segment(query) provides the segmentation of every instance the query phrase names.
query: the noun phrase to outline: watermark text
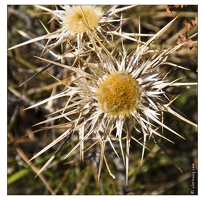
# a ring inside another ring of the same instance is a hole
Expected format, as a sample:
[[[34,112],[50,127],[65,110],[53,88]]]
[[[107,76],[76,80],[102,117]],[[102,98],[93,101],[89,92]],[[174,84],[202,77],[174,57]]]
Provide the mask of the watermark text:
[[[190,184],[191,188],[191,192],[190,190],[191,194],[195,194],[196,189],[197,191],[196,187],[196,183],[197,173],[196,175],[197,172],[195,166],[195,165],[196,164],[192,163],[191,176],[191,186]]]

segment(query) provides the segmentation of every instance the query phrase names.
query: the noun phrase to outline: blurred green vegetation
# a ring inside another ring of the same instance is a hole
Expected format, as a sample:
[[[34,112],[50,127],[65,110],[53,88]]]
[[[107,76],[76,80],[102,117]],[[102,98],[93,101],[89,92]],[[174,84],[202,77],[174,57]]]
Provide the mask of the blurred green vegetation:
[[[191,190],[192,166],[193,162],[197,168],[197,129],[186,123],[167,113],[164,114],[164,123],[168,125],[185,138],[184,140],[164,129],[164,135],[173,141],[175,145],[164,140],[159,140],[169,154],[172,158],[182,170],[183,174],[178,170],[170,160],[151,139],[146,143],[151,152],[146,150],[143,165],[140,166],[141,151],[142,147],[134,141],[131,141],[129,172],[129,183],[127,187],[122,180],[125,176],[125,168],[120,169],[122,163],[116,164],[115,156],[109,148],[106,149],[108,163],[111,171],[117,177],[114,179],[110,176],[107,170],[103,170],[100,185],[96,185],[97,179],[97,172],[92,160],[88,156],[84,162],[79,161],[78,151],[75,151],[72,156],[64,160],[63,158],[73,147],[77,143],[77,138],[69,141],[55,159],[42,174],[50,188],[38,177],[35,178],[36,174],[33,169],[23,157],[29,159],[63,132],[61,129],[35,132],[39,127],[33,127],[33,125],[45,119],[48,111],[42,107],[24,111],[26,107],[50,96],[52,89],[45,87],[54,84],[54,79],[45,72],[44,72],[22,86],[17,87],[36,72],[45,64],[34,57],[34,55],[39,56],[42,51],[34,44],[30,44],[8,52],[8,117],[8,150],[7,154],[8,158],[8,194],[76,194],[81,195],[86,194],[93,195],[104,194],[108,195],[119,194],[139,195],[164,194],[168,194],[189,195]],[[15,6],[16,5],[8,6],[8,48],[27,40],[18,34],[16,30],[22,30],[34,37],[42,35],[46,33],[39,21],[40,20],[44,23],[50,32],[54,31],[59,26],[53,21],[49,23],[50,15],[44,15],[45,12],[31,5],[27,6],[23,5]],[[125,12],[122,16],[130,18],[124,25],[124,31],[138,32],[139,28],[139,17],[140,15],[141,33],[154,34],[167,24],[172,18],[166,11],[165,5],[140,5]],[[182,82],[197,82],[197,44],[192,50],[185,48],[170,56],[169,60],[190,70],[188,71],[177,68],[173,68],[169,75],[171,81],[182,76]],[[197,86],[190,86],[190,88],[182,86],[167,91],[174,95],[182,94],[173,104],[173,108],[182,115],[194,122],[197,123],[197,94]],[[172,27],[161,37],[157,41],[156,48],[160,49],[163,45],[167,47],[176,45],[177,39],[183,28],[186,20],[194,20],[197,13],[197,5],[190,5],[177,9],[172,12],[179,17]],[[53,147],[47,151],[36,159],[31,161],[32,165],[39,169],[43,166],[53,153],[59,147]],[[56,77],[60,73],[58,68],[53,68],[48,70]],[[136,45],[128,42],[127,48],[132,50]],[[166,73],[171,69],[165,66],[162,73]],[[142,135],[138,133],[133,133],[133,135],[140,139]],[[60,86],[56,88],[56,92],[63,90]],[[141,40],[146,41],[146,37]],[[194,193],[197,194],[197,188]],[[195,183],[197,186],[197,178]]]

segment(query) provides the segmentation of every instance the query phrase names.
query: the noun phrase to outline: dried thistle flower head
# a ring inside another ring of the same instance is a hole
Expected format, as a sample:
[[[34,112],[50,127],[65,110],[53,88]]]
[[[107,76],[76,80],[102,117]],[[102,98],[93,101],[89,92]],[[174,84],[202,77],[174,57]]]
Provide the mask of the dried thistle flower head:
[[[76,78],[72,79],[72,81],[66,84],[66,90],[39,103],[30,107],[32,108],[59,98],[70,97],[64,108],[61,108],[53,114],[59,113],[59,115],[42,122],[40,124],[63,118],[67,120],[67,127],[71,127],[59,137],[33,157],[32,159],[37,157],[51,147],[65,138],[70,137],[75,133],[79,133],[79,141],[73,149],[69,152],[65,158],[69,156],[78,148],[80,149],[80,156],[83,161],[84,154],[94,146],[100,151],[98,175],[99,182],[103,163],[104,161],[111,176],[115,177],[109,168],[107,160],[106,149],[107,145],[110,145],[117,157],[121,157],[124,162],[126,167],[126,183],[128,183],[129,153],[130,149],[130,141],[133,140],[142,146],[142,151],[141,162],[143,159],[147,137],[152,137],[157,136],[172,142],[171,140],[158,131],[156,127],[162,127],[182,138],[184,137],[162,122],[160,113],[167,112],[186,122],[196,126],[197,125],[183,117],[171,109],[170,105],[174,100],[168,98],[164,90],[165,88],[170,87],[180,86],[176,80],[170,82],[160,74],[160,68],[165,64],[175,67],[179,67],[166,61],[167,57],[185,43],[180,44],[170,49],[155,52],[151,58],[149,49],[152,43],[166,31],[172,24],[176,20],[174,19],[145,43],[141,45],[133,52],[128,54],[123,45],[123,51],[113,56],[113,54],[108,52],[100,51],[96,43],[90,49],[96,52],[98,59],[91,62],[81,59],[82,66],[75,68],[48,60],[40,59],[48,62],[68,69],[74,72]],[[41,173],[54,158],[54,154],[42,168],[39,173]],[[143,138],[143,143],[137,139],[137,134],[142,134]],[[119,148],[121,152],[121,156],[117,154]],[[132,133],[132,128],[136,130],[135,134]],[[116,148],[116,140],[119,144]],[[107,49],[103,45],[102,49]],[[131,123],[131,127],[126,125]],[[124,144],[123,140],[127,141]]]
[[[49,52],[56,47],[63,44],[64,46],[68,45],[69,49],[66,49],[63,53],[67,52],[71,52],[71,57],[75,56],[76,54],[79,55],[79,51],[81,51],[91,44],[93,39],[92,34],[90,31],[96,34],[103,40],[110,44],[112,37],[112,36],[117,34],[117,30],[119,31],[120,22],[124,21],[125,19],[118,17],[117,14],[135,6],[126,6],[122,8],[116,8],[119,6],[113,5],[103,9],[102,6],[84,5],[74,6],[65,5],[60,7],[61,9],[52,10],[46,7],[42,6],[36,6],[39,8],[48,12],[53,16],[52,20],[56,20],[59,24],[59,28],[53,32],[50,32],[45,28],[48,34],[34,38],[20,44],[14,46],[10,48],[10,50],[30,43],[37,42],[41,40],[48,40],[48,43],[43,47],[43,51],[42,55]],[[19,33],[25,37],[29,38],[31,37],[24,32],[19,30]],[[112,22],[119,22],[113,26]],[[61,59],[60,55],[55,58]],[[110,35],[110,40],[106,39]],[[114,29],[113,31],[110,29]]]

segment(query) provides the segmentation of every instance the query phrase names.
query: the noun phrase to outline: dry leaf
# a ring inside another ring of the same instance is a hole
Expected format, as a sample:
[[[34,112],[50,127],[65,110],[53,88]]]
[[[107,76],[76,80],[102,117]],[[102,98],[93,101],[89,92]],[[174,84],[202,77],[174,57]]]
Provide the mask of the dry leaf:
[[[187,40],[187,43],[180,47],[177,51],[181,50],[184,46],[186,46],[191,50],[193,47],[196,42],[197,44],[197,41],[194,41],[188,37],[190,36],[188,32],[192,29],[195,28],[197,29],[198,27],[198,17],[196,13],[195,18],[195,20],[185,22],[184,27],[182,31],[182,34],[178,36],[177,44],[180,44]]]
[[[173,17],[174,17],[176,16],[172,13],[172,9],[175,9],[182,8],[186,5],[166,5],[166,10],[169,15]]]

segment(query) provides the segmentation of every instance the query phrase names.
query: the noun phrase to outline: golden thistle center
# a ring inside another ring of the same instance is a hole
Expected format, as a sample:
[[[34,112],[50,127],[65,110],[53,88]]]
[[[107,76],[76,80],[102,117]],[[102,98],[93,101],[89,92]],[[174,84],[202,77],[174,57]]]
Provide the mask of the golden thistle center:
[[[95,28],[97,27],[99,22],[103,15],[103,13],[100,7],[90,6],[74,6],[66,9],[66,11],[63,23],[64,25],[70,32],[75,33],[82,33],[86,32],[89,28]]]
[[[110,115],[118,116],[120,115],[127,116],[131,114],[131,112],[138,108],[140,100],[140,86],[137,80],[132,78],[127,72],[116,72],[116,73],[109,75],[105,80],[101,82],[97,91],[97,96],[98,102],[100,109],[109,114]]]

